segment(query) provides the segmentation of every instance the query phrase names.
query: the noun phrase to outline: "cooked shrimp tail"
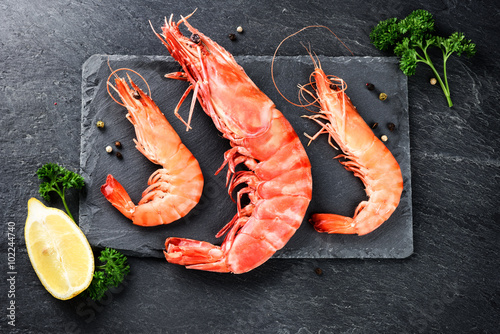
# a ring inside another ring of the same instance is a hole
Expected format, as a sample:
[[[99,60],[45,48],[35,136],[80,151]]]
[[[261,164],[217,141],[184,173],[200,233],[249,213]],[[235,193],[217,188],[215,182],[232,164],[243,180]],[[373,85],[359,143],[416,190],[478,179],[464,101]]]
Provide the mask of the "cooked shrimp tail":
[[[106,179],[106,183],[101,186],[101,191],[105,198],[126,217],[133,220],[133,214],[135,210],[135,205],[132,201],[130,197],[124,188],[113,176],[109,174]]]
[[[353,222],[353,218],[345,216],[334,214],[313,214],[311,220],[314,224],[314,228],[319,232],[324,232],[332,234],[356,234],[357,232],[355,226]]]

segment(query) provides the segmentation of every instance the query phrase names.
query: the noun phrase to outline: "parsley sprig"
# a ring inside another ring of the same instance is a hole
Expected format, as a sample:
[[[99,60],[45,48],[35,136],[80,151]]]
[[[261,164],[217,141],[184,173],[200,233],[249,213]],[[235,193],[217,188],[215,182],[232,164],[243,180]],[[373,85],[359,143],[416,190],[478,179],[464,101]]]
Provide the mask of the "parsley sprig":
[[[90,285],[85,292],[87,296],[96,301],[100,300],[111,287],[118,287],[123,281],[130,271],[130,266],[128,265],[126,256],[114,249],[109,248],[105,248],[98,258],[103,264],[96,267],[93,279]]]
[[[51,201],[50,195],[51,191],[57,193],[62,200],[65,209],[70,218],[74,221],[74,219],[70,212],[65,199],[65,191],[70,188],[81,189],[85,186],[84,178],[78,174],[58,165],[54,163],[47,163],[37,170],[38,179],[46,180],[40,184],[39,192],[42,197],[48,201]]]
[[[416,67],[419,62],[427,64],[432,70],[443,91],[448,103],[449,107],[453,107],[447,76],[447,61],[454,52],[459,56],[464,54],[468,57],[472,56],[476,53],[475,44],[465,38],[464,34],[460,32],[455,32],[447,38],[441,37],[433,34],[435,30],[434,20],[431,14],[425,10],[420,9],[414,11],[404,19],[390,18],[380,22],[374,27],[370,34],[370,38],[375,47],[381,50],[388,50],[392,49],[395,54],[400,57],[400,68],[406,76],[414,75],[416,71]],[[441,76],[435,67],[429,55],[428,50],[432,46],[437,47],[442,50],[443,62],[443,76]]]

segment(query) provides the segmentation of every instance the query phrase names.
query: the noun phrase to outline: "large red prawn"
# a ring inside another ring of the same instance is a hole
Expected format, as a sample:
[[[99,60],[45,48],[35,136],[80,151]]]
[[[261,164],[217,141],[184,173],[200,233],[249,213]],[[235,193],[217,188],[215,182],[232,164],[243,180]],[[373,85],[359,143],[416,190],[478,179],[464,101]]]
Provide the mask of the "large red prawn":
[[[218,130],[230,141],[232,148],[225,153],[223,166],[228,165],[229,194],[239,185],[246,184],[237,194],[237,214],[216,236],[227,234],[221,245],[217,246],[207,242],[181,238],[168,238],[165,243],[165,257],[168,262],[184,265],[188,268],[220,272],[244,273],[262,264],[285,245],[302,223],[312,195],[312,185],[311,166],[305,150],[293,128],[271,101],[251,80],[226,50],[191,26],[187,21],[190,16],[173,23],[172,15],[162,28],[163,35],[157,34],[172,56],[182,65],[183,72],[171,73],[167,77],[189,81],[190,85],[179,104],[184,100],[189,92],[193,90],[193,102],[197,98],[206,114],[210,116]],[[182,22],[192,34],[191,38],[185,37],[178,29]],[[241,199],[244,194],[248,195],[249,203],[243,206]],[[244,164],[248,170],[235,170],[239,164]],[[190,120],[193,109],[192,102],[189,114]],[[189,120],[185,124],[189,128]]]

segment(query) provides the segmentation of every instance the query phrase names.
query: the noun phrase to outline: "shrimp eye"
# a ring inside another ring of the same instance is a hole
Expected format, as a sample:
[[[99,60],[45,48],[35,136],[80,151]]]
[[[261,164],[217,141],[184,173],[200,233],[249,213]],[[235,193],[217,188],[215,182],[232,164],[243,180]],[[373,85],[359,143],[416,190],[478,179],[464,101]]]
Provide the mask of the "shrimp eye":
[[[132,95],[134,98],[139,100],[141,97],[140,93],[136,90],[134,90],[132,94]]]
[[[330,85],[330,89],[337,91],[338,89],[337,85],[336,85],[332,83]]]
[[[193,43],[198,44],[201,42],[201,39],[199,35],[197,34],[192,34],[190,38],[190,39]]]

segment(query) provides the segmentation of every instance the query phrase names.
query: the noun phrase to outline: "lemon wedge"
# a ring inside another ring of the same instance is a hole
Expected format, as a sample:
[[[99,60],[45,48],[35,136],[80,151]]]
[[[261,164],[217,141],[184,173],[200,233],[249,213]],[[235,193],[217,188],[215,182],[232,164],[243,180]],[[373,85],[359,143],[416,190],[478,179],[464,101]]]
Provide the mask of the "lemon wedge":
[[[43,286],[56,298],[63,300],[69,299],[77,295],[86,289],[92,281],[94,269],[94,257],[90,246],[86,237],[73,220],[64,212],[58,209],[47,207],[34,197],[28,201],[28,214],[25,226],[25,238],[28,254],[32,265]]]

